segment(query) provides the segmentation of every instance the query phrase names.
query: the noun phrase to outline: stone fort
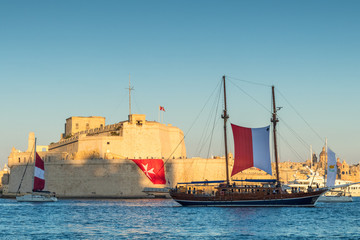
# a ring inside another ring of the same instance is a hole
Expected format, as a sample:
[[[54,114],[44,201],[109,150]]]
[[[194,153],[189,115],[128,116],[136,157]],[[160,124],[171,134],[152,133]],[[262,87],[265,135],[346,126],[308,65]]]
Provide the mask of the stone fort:
[[[174,126],[153,121],[147,121],[145,115],[139,114],[131,114],[126,121],[124,121],[106,126],[104,117],[71,117],[66,120],[64,133],[62,133],[58,142],[43,146],[36,146],[36,150],[45,162],[45,177],[46,181],[45,190],[54,191],[60,197],[134,198],[147,197],[147,194],[143,192],[144,188],[153,188],[174,187],[177,182],[182,182],[225,179],[225,157],[214,157],[210,159],[198,158],[187,158],[183,131]],[[35,143],[35,134],[30,132],[28,140],[28,148],[24,151],[13,148],[8,158],[9,173],[4,174],[2,178],[4,194],[13,195],[19,190],[23,192],[30,192],[32,188],[32,181],[34,164],[33,157],[33,150]],[[319,156],[319,161],[314,157],[312,162],[308,160],[302,163],[296,162],[280,162],[280,180],[286,183],[295,179],[306,179],[310,168],[323,175],[327,160],[327,155],[324,147]],[[154,185],[137,166],[131,159],[163,159],[165,172],[166,184],[162,185]],[[359,165],[349,166],[344,160],[342,164],[338,158],[338,179],[350,181],[360,181],[360,172]],[[235,175],[232,179],[275,178],[258,169],[252,168]],[[232,153],[229,153],[229,171],[231,171],[233,163]],[[20,182],[23,177],[20,189]]]

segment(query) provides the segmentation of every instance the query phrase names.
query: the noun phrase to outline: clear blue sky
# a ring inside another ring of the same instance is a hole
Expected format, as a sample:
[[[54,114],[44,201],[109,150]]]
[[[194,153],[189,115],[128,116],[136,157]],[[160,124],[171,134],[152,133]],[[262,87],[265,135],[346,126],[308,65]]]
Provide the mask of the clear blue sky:
[[[28,133],[34,131],[41,146],[58,141],[64,130],[65,119],[71,116],[105,116],[107,125],[126,120],[128,112],[128,97],[126,89],[130,73],[135,90],[133,96],[133,112],[146,114],[148,120],[158,120],[158,105],[166,106],[165,121],[179,127],[186,133],[209,96],[223,75],[269,85],[274,84],[321,138],[316,135],[279,96],[277,105],[285,107],[278,114],[307,143],[302,145],[280,121],[279,132],[295,151],[290,151],[284,140],[280,141],[281,160],[301,161],[309,155],[308,145],[312,145],[317,155],[321,150],[325,136],[338,156],[350,163],[359,163],[360,115],[359,111],[360,95],[360,1],[191,1],[44,1],[25,1],[1,0],[0,5],[0,107],[1,114],[0,165],[5,164],[12,147],[26,151]],[[269,124],[270,114],[235,87],[229,87],[229,111],[231,122],[251,127],[257,127]],[[235,82],[262,104],[270,108],[270,88]],[[196,155],[203,124],[200,120],[185,138],[189,157]],[[211,154],[219,155],[222,136],[217,136]]]

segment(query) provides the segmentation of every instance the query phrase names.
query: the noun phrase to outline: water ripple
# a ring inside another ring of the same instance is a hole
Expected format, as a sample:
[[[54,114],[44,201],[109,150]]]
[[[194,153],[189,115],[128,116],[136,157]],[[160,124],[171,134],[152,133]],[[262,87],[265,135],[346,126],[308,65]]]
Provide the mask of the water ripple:
[[[161,238],[178,239],[326,239],[360,239],[360,233],[360,207],[360,198],[355,198],[353,203],[320,203],[314,208],[252,208],[180,207],[174,201],[164,199],[134,200],[61,200],[55,203],[20,203],[10,199],[0,199],[0,205],[3,216],[0,220],[0,229],[1,239],[157,239]]]

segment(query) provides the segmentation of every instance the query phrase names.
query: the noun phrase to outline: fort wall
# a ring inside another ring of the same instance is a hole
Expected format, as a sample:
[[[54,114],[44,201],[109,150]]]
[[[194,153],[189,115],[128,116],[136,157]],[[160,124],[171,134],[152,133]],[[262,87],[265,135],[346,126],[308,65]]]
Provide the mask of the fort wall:
[[[66,160],[50,162],[45,162],[45,177],[46,181],[45,190],[55,191],[58,197],[78,197],[119,198],[138,198],[147,197],[147,194],[143,193],[144,188],[148,187],[152,188],[157,187],[175,187],[176,183],[183,182],[209,180],[225,180],[225,169],[224,158],[214,159],[203,159],[195,158],[193,159],[169,159],[165,165],[165,176],[167,183],[164,185],[154,185],[134,162],[128,159],[98,159],[76,160]],[[16,164],[11,169],[10,181],[8,189],[9,193],[16,193],[27,164]],[[33,172],[33,165],[28,165],[20,191],[21,193],[31,192]]]

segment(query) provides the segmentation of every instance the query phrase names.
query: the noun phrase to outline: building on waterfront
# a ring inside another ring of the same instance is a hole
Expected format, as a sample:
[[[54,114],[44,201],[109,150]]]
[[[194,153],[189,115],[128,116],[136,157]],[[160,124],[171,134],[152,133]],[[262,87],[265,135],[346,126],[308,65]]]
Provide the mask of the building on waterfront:
[[[37,145],[36,150],[45,162],[45,168],[46,190],[55,191],[59,197],[112,197],[116,198],[145,197],[144,188],[159,187],[174,187],[177,182],[183,182],[226,179],[225,160],[223,156],[209,159],[199,158],[187,158],[183,131],[174,126],[153,121],[147,121],[145,115],[139,114],[131,114],[126,121],[123,121],[106,126],[104,117],[70,117],[66,119],[64,132],[60,136],[60,141],[46,145]],[[3,181],[6,191],[10,194],[15,194],[20,184],[23,175],[25,177],[20,192],[31,192],[33,171],[33,150],[35,143],[35,134],[30,132],[28,140],[28,148],[24,152],[13,147],[8,159],[8,165],[10,169],[10,174],[4,174]],[[280,180],[286,183],[295,179],[306,179],[312,171],[317,171],[321,175],[325,174],[324,168],[327,162],[327,155],[324,147],[319,156],[319,162],[313,155],[313,163],[309,160],[305,162],[280,162]],[[152,169],[147,169],[147,175],[133,162],[137,159],[161,160],[164,164],[166,184],[154,185],[149,179]],[[359,165],[349,166],[345,161],[341,163],[338,159],[338,179],[353,181],[360,181]],[[275,178],[274,165],[272,176],[256,168],[249,169],[235,175],[233,179],[239,180],[260,178],[264,179]],[[231,171],[233,163],[233,155],[229,152],[229,170]]]
[[[10,173],[10,169],[7,165],[6,163],[4,167],[0,172],[0,192],[3,193],[7,193],[8,191],[9,177]]]
[[[145,115],[139,114],[131,114],[126,121],[110,125],[105,125],[105,117],[71,117],[66,119],[65,130],[59,141],[46,146],[36,146],[36,150],[45,162],[46,189],[57,192],[60,196],[69,197],[79,196],[108,197],[135,197],[147,195],[141,191],[145,187],[153,186],[151,182],[131,159],[161,159],[166,165],[165,169],[167,184],[172,185],[179,181],[193,179],[192,173],[187,170],[189,165],[203,164],[205,160],[187,159],[183,131],[171,125],[147,120]],[[23,151],[13,148],[8,158],[8,164],[11,169],[9,180],[9,193],[15,193],[20,183],[22,176],[27,168],[22,185],[22,192],[31,191],[33,167],[33,149],[35,141],[35,134],[30,132],[28,140],[28,149]],[[215,163],[224,159],[215,159],[206,166],[211,168]],[[206,173],[204,177],[211,178]],[[218,180],[222,176],[216,176]]]

